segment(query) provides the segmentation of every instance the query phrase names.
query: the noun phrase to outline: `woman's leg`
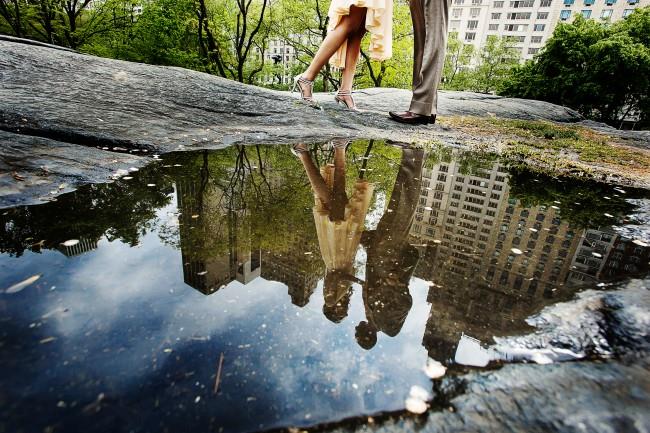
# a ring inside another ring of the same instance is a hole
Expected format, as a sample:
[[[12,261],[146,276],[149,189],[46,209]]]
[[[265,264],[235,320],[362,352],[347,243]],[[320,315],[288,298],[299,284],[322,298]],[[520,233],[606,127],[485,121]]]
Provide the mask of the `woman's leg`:
[[[299,152],[298,155],[308,176],[310,183],[315,194],[320,200],[326,208],[329,208],[332,200],[329,189],[319,170],[315,165],[308,152]]]
[[[330,219],[334,221],[340,221],[344,220],[345,214],[345,208],[348,202],[348,200],[345,189],[345,145],[334,147],[334,168],[333,187],[332,200],[330,208]]]
[[[349,15],[343,17],[335,29],[329,33],[323,41],[307,70],[302,75],[303,78],[313,81],[325,64],[330,58],[348,38],[350,34],[356,31],[361,25],[365,24],[365,20],[366,8],[360,8],[355,6],[351,6]],[[305,96],[311,96],[310,89],[303,87],[303,92],[305,92]]]
[[[346,55],[345,66],[342,75],[340,90],[345,91],[351,91],[352,89],[355,72],[360,53],[361,42],[366,32],[365,25],[365,12],[364,15],[364,19],[360,27],[348,37]]]

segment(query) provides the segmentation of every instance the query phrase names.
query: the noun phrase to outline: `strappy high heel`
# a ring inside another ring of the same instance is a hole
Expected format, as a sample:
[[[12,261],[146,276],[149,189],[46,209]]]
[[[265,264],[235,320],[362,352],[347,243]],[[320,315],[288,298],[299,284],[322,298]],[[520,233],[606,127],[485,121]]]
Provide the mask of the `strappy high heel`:
[[[292,89],[292,93],[299,89],[300,95],[302,100],[314,105],[315,101],[313,98],[313,81],[302,77],[302,75],[299,75],[294,78],[294,84]],[[312,91],[312,95],[306,97],[302,85],[309,87]]]
[[[349,90],[339,90],[336,96],[335,95],[335,100],[338,104],[343,103],[349,110],[356,111],[360,111],[356,106],[356,104],[352,96],[352,92]],[[348,103],[347,99],[344,98],[349,95],[351,102],[352,100],[352,106]]]

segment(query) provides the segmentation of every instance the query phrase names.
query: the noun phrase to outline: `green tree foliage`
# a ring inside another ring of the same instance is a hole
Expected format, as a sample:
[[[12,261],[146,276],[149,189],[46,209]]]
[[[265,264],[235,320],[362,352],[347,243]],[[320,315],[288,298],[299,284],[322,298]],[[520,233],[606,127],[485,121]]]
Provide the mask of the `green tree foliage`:
[[[476,63],[468,78],[469,83],[469,88],[474,91],[484,93],[491,93],[496,91],[509,76],[512,70],[518,63],[520,58],[520,54],[512,45],[512,41],[507,37],[488,36],[486,43],[483,45],[476,55]]]
[[[515,69],[510,80],[504,83],[500,93],[509,96],[539,99],[572,107],[587,117],[618,126],[630,114],[637,114],[642,121],[648,122],[650,118],[650,6],[637,10],[625,19],[613,24],[601,23],[578,16],[572,24],[559,24],[538,57]]]
[[[444,89],[463,90],[469,87],[468,82],[471,75],[470,65],[474,54],[474,46],[471,44],[466,44],[459,39],[457,32],[450,32],[448,38],[446,52],[445,62],[443,70],[442,86]]]

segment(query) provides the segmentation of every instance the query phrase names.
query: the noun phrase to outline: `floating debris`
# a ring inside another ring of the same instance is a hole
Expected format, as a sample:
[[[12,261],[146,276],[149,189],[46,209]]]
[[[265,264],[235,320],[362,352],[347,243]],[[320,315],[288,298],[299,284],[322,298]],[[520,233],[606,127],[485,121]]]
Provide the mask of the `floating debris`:
[[[424,370],[425,373],[429,378],[434,379],[439,378],[445,375],[446,371],[446,367],[439,362],[431,358],[428,358]]]
[[[207,273],[207,271],[200,271],[202,272],[197,272],[197,275],[202,276],[202,275],[206,275]]]
[[[523,253],[523,251],[517,248],[511,248],[511,252],[516,255],[519,255]]]
[[[604,213],[603,215],[610,218],[614,218],[614,216],[608,213]]]
[[[428,392],[420,386],[415,385],[410,388],[409,397],[405,401],[405,406],[407,411],[417,414],[421,414],[425,412],[428,408],[427,400],[431,397]]]
[[[602,254],[595,252],[590,253],[593,254],[591,255],[597,258],[601,258],[603,257]]]
[[[42,276],[39,274],[30,277],[22,281],[11,286],[4,291],[4,293],[11,294],[17,293],[21,291],[28,286],[32,284],[40,278]]]
[[[57,339],[54,337],[47,337],[42,339],[38,342],[41,344],[45,344],[53,341]]]
[[[130,176],[125,176],[121,178],[123,179],[121,180],[131,180],[134,178]]]
[[[80,242],[78,239],[72,239],[62,242],[63,247],[64,246],[69,247],[76,245]]]
[[[650,244],[649,244],[638,239],[635,239],[631,242],[639,246],[644,247],[649,247],[650,245]]]

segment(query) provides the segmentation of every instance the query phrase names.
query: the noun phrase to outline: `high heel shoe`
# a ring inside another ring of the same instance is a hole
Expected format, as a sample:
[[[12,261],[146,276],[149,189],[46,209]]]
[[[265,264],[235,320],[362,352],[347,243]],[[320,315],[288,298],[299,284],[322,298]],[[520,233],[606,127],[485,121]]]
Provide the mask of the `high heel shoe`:
[[[359,112],[360,111],[356,106],[356,104],[352,96],[352,94],[350,90],[339,90],[336,96],[335,95],[335,100],[338,104],[342,103],[350,110]],[[344,97],[349,96],[349,97],[352,102],[351,106],[350,104],[349,104],[347,99]]]
[[[298,88],[302,100],[314,105],[315,101],[313,98],[313,81],[302,77],[302,75],[297,75],[299,76],[294,77],[294,84],[292,90],[293,94]],[[305,91],[304,93],[303,85],[307,87],[312,91],[309,96],[305,96]]]

